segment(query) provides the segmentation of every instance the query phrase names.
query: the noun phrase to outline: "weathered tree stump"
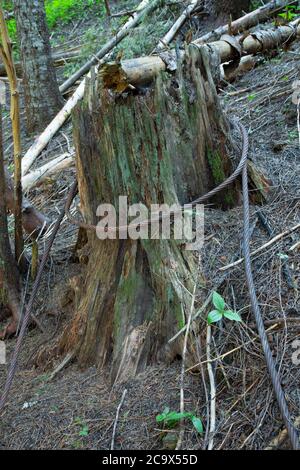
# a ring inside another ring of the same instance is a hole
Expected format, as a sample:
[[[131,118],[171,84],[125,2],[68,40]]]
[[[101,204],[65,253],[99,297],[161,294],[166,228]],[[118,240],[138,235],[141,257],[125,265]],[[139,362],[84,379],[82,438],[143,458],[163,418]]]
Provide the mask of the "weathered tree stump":
[[[117,207],[119,195],[127,195],[129,204],[142,203],[148,207],[152,204],[184,204],[207,192],[225,179],[232,170],[231,154],[232,148],[230,125],[220,106],[211,71],[209,55],[206,50],[190,46],[174,77],[165,72],[157,77],[152,88],[141,93],[129,92],[118,95],[101,87],[101,77],[93,77],[88,83],[84,99],[76,108],[73,118],[79,188],[82,212],[86,221],[92,224],[97,224],[96,210],[100,203],[110,203]],[[63,336],[62,345],[65,349],[76,349],[79,363],[83,366],[93,362],[100,366],[112,360],[112,379],[122,379],[143,369],[151,361],[170,361],[182,353],[182,337],[168,346],[168,339],[184,325],[186,314],[190,308],[192,288],[197,281],[201,292],[205,281],[201,274],[197,276],[197,260],[195,255],[176,240],[99,240],[94,232],[89,232],[85,250],[89,260],[84,272],[84,278],[74,319]],[[235,204],[238,195],[237,186],[232,186],[214,201],[226,207]]]

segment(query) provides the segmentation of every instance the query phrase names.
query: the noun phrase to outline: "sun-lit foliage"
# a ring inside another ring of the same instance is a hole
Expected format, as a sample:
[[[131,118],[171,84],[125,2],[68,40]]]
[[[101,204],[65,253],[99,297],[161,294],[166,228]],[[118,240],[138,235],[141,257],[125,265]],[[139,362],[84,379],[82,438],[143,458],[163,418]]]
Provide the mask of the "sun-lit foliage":
[[[96,4],[99,4],[99,7],[104,9],[104,0],[46,0],[45,5],[46,15],[49,28],[52,29],[58,23],[66,23],[77,17],[86,7],[90,7]],[[7,20],[8,30],[11,38],[14,42],[16,39],[16,23],[14,18]],[[5,11],[12,11],[13,9],[12,1],[4,1],[3,4]]]

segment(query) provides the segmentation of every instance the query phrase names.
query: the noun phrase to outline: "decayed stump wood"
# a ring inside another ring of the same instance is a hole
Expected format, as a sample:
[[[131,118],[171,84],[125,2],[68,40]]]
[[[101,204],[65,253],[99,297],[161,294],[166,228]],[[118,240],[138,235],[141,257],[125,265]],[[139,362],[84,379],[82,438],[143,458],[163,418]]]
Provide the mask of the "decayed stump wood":
[[[220,107],[207,54],[190,46],[183,63],[172,78],[164,72],[158,76],[152,89],[143,94],[116,95],[103,88],[100,75],[90,81],[83,100],[73,114],[73,120],[79,188],[83,216],[88,223],[97,223],[96,212],[99,203],[110,203],[117,207],[119,195],[128,196],[128,203],[161,204],[187,203],[220,183],[232,171],[230,126]],[[85,251],[89,257],[74,320],[63,336],[61,346],[66,349],[77,349],[78,362],[83,366],[92,362],[101,365],[112,359],[112,379],[122,379],[145,368],[146,364],[153,361],[170,361],[182,352],[182,338],[168,346],[168,339],[183,326],[183,313],[190,309],[190,295],[196,279],[197,263],[195,255],[175,240],[98,240],[94,232],[89,232]],[[232,206],[237,198],[237,190],[235,186],[222,193],[217,201]],[[201,290],[205,280],[201,277],[198,281]]]

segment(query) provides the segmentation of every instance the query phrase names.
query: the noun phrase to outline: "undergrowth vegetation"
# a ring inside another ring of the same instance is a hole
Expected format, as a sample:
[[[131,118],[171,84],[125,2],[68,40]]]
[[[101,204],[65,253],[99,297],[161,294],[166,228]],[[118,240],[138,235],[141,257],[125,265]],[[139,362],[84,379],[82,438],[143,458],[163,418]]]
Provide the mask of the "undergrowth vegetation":
[[[57,23],[67,23],[73,19],[77,17],[88,7],[98,4],[101,12],[105,12],[104,0],[45,0],[45,6],[47,21],[49,28],[51,29],[56,26]],[[11,38],[14,42],[16,39],[16,22],[14,18],[7,20],[8,30]],[[4,1],[4,9],[8,11],[12,11],[13,9],[12,1]]]
[[[129,59],[149,54],[155,47],[162,36],[166,33],[173,23],[180,11],[180,7],[175,4],[169,4],[166,1],[164,6],[158,10],[154,11],[149,17],[145,17],[143,21],[136,27],[130,31],[128,35],[119,45],[114,48],[111,58],[114,59],[117,55],[121,55],[125,59]],[[122,25],[126,23],[130,17],[124,16],[107,19],[105,9],[102,8],[93,22],[85,31],[81,43],[81,50],[77,61],[67,64],[64,69],[64,76],[68,77],[100,49],[106,43],[108,39],[118,32]],[[129,0],[118,2],[118,10],[123,11],[132,11],[140,1],[136,0]],[[61,37],[59,42],[63,42]]]

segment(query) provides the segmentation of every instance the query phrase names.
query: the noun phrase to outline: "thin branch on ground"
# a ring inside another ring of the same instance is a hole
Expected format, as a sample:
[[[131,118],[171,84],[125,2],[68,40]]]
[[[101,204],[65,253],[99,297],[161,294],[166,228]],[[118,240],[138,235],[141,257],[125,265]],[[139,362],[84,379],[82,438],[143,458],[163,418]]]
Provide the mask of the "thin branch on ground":
[[[116,431],[119,417],[120,411],[125,399],[127,393],[127,389],[126,388],[123,392],[121,400],[118,406],[114,423],[113,431],[111,443],[111,450],[114,450],[114,446]]]
[[[216,425],[216,391],[215,376],[212,364],[211,355],[212,326],[208,324],[207,328],[206,343],[207,365],[210,387],[210,414],[209,437],[207,450],[212,450],[214,445],[214,437]]]
[[[184,401],[184,383],[185,369],[187,350],[187,346],[194,309],[196,296],[196,292],[198,283],[198,277],[199,271],[201,264],[201,257],[199,253],[198,267],[197,271],[197,275],[194,286],[189,314],[187,320],[187,325],[183,344],[182,359],[181,371],[180,382],[180,413],[184,413],[185,408]],[[181,420],[181,427],[179,436],[176,447],[176,450],[180,450],[182,445],[184,434],[184,428]]]

